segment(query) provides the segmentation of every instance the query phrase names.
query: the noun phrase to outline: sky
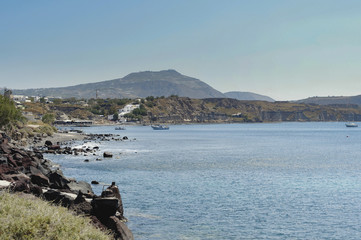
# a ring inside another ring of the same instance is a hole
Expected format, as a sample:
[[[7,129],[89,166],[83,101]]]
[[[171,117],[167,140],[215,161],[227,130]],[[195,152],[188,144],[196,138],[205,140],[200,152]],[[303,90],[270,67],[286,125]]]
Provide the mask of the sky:
[[[361,0],[229,0],[225,1],[201,0],[61,0],[0,0],[0,87],[15,89],[61,87],[120,78],[132,72],[174,69],[184,75],[199,79],[221,92],[234,91],[248,91],[269,96],[277,100],[293,100],[316,96],[352,96],[361,94]]]

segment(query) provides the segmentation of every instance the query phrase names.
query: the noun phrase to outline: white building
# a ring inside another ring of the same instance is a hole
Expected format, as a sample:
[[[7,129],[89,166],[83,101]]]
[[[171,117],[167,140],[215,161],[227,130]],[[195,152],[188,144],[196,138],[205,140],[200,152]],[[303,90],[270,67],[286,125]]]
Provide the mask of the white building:
[[[133,105],[134,104],[129,104],[123,107],[123,108],[118,110],[119,116],[119,118],[125,115],[126,114],[130,113],[135,109],[139,108],[140,105],[139,104]]]
[[[27,99],[28,101],[28,97],[24,95],[12,95],[12,98],[14,102],[22,103],[26,102]]]

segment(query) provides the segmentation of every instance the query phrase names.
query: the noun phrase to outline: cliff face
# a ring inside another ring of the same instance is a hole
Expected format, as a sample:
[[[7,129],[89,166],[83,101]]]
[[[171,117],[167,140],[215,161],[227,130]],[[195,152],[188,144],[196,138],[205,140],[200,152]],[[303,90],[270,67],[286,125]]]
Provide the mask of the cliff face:
[[[361,108],[347,108],[331,106],[323,106],[283,102],[277,102],[273,103],[256,101],[241,101],[233,99],[222,98],[200,99],[193,99],[187,98],[173,97],[171,98],[157,99],[152,103],[151,107],[147,107],[148,115],[144,120],[148,122],[181,123],[205,123],[228,122],[270,122],[293,121],[361,121]]]

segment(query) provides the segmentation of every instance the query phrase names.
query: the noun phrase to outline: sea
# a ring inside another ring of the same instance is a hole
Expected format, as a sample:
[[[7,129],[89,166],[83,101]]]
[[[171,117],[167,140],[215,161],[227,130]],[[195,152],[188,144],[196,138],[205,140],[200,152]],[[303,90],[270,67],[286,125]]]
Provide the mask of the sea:
[[[120,190],[124,207],[124,214],[128,221],[127,225],[133,232],[135,239],[143,240],[202,239],[361,239],[361,128],[346,128],[344,122],[289,122],[281,123],[186,125],[170,125],[170,129],[157,131],[148,126],[127,126],[125,131],[116,131],[114,126],[98,126],[82,128],[86,133],[110,133],[129,137],[124,141],[112,141],[92,142],[87,144],[100,146],[97,156],[45,155],[60,166],[66,176],[89,182],[96,180],[102,184],[92,186],[96,193],[100,194],[105,185],[115,181]],[[113,152],[113,158],[96,161],[104,151]],[[82,145],[82,142],[74,142],[73,145]]]

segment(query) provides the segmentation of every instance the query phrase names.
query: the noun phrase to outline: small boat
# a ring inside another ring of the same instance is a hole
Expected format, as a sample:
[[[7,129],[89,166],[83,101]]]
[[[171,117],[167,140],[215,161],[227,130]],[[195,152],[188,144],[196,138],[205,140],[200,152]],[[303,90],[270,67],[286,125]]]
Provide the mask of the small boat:
[[[115,127],[115,130],[125,130],[125,128],[123,127]]]
[[[358,124],[354,123],[346,123],[346,125],[345,123],[346,127],[358,127]]]
[[[165,125],[152,125],[151,128],[152,126],[153,130],[169,130],[169,127]]]

